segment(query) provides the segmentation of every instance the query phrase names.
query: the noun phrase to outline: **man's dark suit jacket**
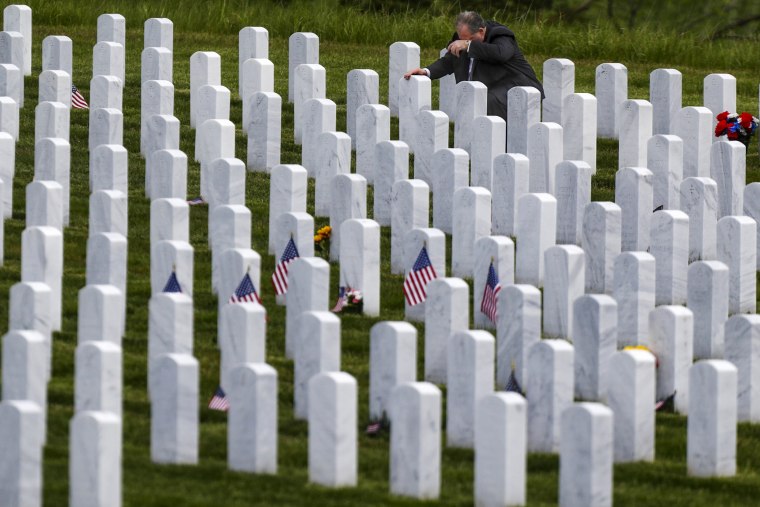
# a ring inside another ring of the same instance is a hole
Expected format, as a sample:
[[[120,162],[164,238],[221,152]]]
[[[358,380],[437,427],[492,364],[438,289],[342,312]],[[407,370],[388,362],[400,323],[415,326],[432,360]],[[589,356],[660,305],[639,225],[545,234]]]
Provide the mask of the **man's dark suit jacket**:
[[[539,90],[544,98],[543,87],[519,48],[513,32],[506,27],[493,21],[487,21],[486,26],[485,38],[483,42],[471,41],[468,52],[461,52],[459,58],[449,52],[428,67],[431,79],[438,79],[453,72],[457,83],[468,80],[470,58],[474,58],[472,81],[480,81],[488,87],[487,114],[502,117],[506,122],[507,98],[508,90],[516,86],[532,86]],[[451,41],[458,40],[456,32]]]

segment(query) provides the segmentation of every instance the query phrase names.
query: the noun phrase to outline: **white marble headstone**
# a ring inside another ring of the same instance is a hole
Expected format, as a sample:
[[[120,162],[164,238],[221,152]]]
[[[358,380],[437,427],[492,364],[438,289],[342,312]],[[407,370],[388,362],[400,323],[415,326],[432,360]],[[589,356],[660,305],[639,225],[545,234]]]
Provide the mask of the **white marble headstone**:
[[[683,178],[683,141],[677,136],[660,134],[652,136],[647,143],[647,162],[646,166],[653,174],[653,210],[658,208],[674,210],[680,209],[680,188]]]
[[[584,505],[611,506],[613,489],[613,445],[614,441],[613,412],[607,407],[598,403],[576,403],[565,410],[561,417],[562,438],[560,446],[559,487],[559,504],[565,506],[580,506]]]
[[[528,449],[532,452],[540,452],[557,453],[560,449],[560,443],[565,440],[560,438],[562,412],[573,403],[574,381],[574,347],[565,340],[540,340],[531,346],[528,352],[528,377],[524,387],[528,404]]]
[[[416,116],[416,138],[414,144],[415,155],[414,160],[414,177],[425,182],[429,185],[433,185],[434,173],[438,170],[433,164],[433,155],[439,150],[448,148],[449,128],[449,117],[441,111],[421,110]]]
[[[555,123],[540,122],[533,125],[528,131],[527,156],[530,162],[529,190],[534,193],[542,192],[555,195],[555,188],[556,166],[564,160],[563,151],[563,129],[559,124]]]
[[[392,116],[399,116],[399,95],[398,86],[400,78],[407,72],[420,66],[420,48],[415,42],[394,42],[389,48],[388,87],[388,106]]]
[[[101,14],[97,19],[97,41],[110,41],[122,44],[126,48],[125,42],[126,38],[126,21],[123,15],[113,13],[115,14]]]
[[[565,97],[562,113],[563,143],[564,153],[562,157],[566,160],[584,160],[591,168],[593,173],[596,174],[597,142],[597,98],[589,93],[574,93]]]
[[[683,177],[710,177],[710,153],[713,135],[713,114],[707,107],[684,107],[678,111],[671,122],[670,133],[681,138],[683,142]]]
[[[728,361],[716,360],[704,360],[691,366],[688,377],[690,395],[688,400],[689,414],[687,422],[687,467],[689,476],[706,477],[728,477],[736,475],[737,429],[737,368]]]
[[[551,58],[543,62],[543,86],[545,94],[545,98],[542,105],[543,113],[543,121],[550,122],[560,123],[562,117],[564,102],[567,96],[574,93],[575,77],[575,65],[571,60],[563,58]]]
[[[295,95],[295,71],[298,66],[302,64],[319,64],[319,38],[316,34],[309,32],[296,32],[289,36],[288,53],[288,102],[293,103]]]
[[[287,357],[298,359],[298,350],[300,346],[300,338],[299,319],[306,312],[321,312],[320,315],[333,315],[325,313],[328,308],[330,264],[318,257],[302,257],[296,259],[289,264],[288,271],[288,291],[286,297],[287,310],[286,314],[285,347]],[[311,329],[304,329],[307,335],[313,336],[307,332]],[[307,412],[300,412],[304,418]],[[337,335],[339,340],[340,335],[338,327]],[[305,384],[301,388],[306,389]]]
[[[684,179],[680,186],[680,209],[689,216],[689,262],[700,260],[712,260],[716,258],[717,252],[716,236],[717,230],[717,184],[710,178],[691,177]]]
[[[476,505],[521,505],[525,503],[526,492],[527,440],[527,404],[523,397],[515,393],[495,393],[483,397],[478,404],[475,420],[475,495]]]
[[[411,230],[415,228],[426,228],[429,224],[429,210],[430,190],[428,184],[418,179],[402,179],[393,183],[391,201],[391,272],[395,274],[402,274],[404,270],[404,237]]]
[[[544,280],[544,252],[555,244],[556,234],[557,200],[551,195],[546,193],[527,193],[518,199],[518,215],[520,219],[516,221],[515,234],[517,246],[516,255],[515,278],[516,283],[526,283],[542,288]]]
[[[642,167],[628,167],[617,170],[615,180],[615,202],[622,210],[621,247],[622,251],[648,251],[650,244],[650,226],[653,209],[653,176],[651,171]]]
[[[243,364],[232,371],[230,378],[230,388],[226,391],[229,401],[227,450],[228,466],[231,470],[264,474],[273,474],[277,472],[278,445],[277,440],[277,418],[278,414],[277,393],[278,374],[276,370],[267,364],[259,362]]]
[[[619,130],[620,122],[618,111],[619,107],[628,97],[628,69],[622,63],[604,63],[597,66],[595,74],[595,92],[598,102],[597,129],[599,137],[617,139]]]
[[[365,177],[371,185],[374,181],[374,177],[377,162],[376,158],[375,145],[380,142],[390,140],[390,108],[380,104],[365,104],[358,107],[356,111],[356,137],[354,141],[356,150],[356,173]]]
[[[724,345],[724,326],[729,314],[729,268],[720,261],[695,261],[688,267],[687,298],[687,306],[694,314],[694,336],[693,351],[695,359],[718,359],[723,357]]]
[[[247,154],[247,164],[250,171],[269,172],[274,167],[280,164],[281,156],[281,136],[282,100],[280,96],[272,92],[258,92],[251,97],[250,112],[250,122],[247,127],[246,133],[248,137]]]
[[[644,461],[654,461],[655,455],[654,439],[655,435],[655,411],[651,409],[655,402],[655,378],[656,358],[650,353],[643,350],[623,350],[612,354],[609,363],[607,402],[614,415],[614,459],[616,463]]]
[[[23,38],[22,51],[22,64],[19,66],[25,75],[32,75],[32,49],[33,45],[32,38],[32,9],[26,5],[15,4],[6,6],[3,12],[3,30],[17,32],[21,34]]]
[[[682,73],[675,69],[665,68],[660,68],[650,72],[650,91],[649,100],[653,107],[653,135],[663,135],[672,134],[671,130],[672,122],[682,107]]]
[[[433,181],[431,186],[433,210],[433,226],[448,234],[452,233],[453,213],[453,198],[456,191],[469,185],[469,155],[465,150],[457,148],[439,150],[433,155],[432,166],[436,168],[432,176]]]
[[[507,115],[508,123],[506,145],[506,152],[512,154],[520,154],[527,155],[528,133],[531,127],[540,121],[541,109],[541,94],[538,89],[532,87],[514,86],[507,93]]]
[[[351,218],[344,221],[340,227],[340,286],[360,290],[363,301],[362,314],[369,316],[380,316],[381,283],[380,260],[381,256],[380,247],[380,226],[376,221],[359,218]],[[337,247],[336,243],[331,243],[331,250]]]
[[[445,384],[447,380],[447,366],[450,337],[453,333],[469,330],[469,286],[462,279],[440,277],[429,282],[426,288],[427,298],[425,304],[424,376],[425,380],[439,384]]]
[[[347,73],[346,102],[346,127],[348,135],[352,138],[352,146],[356,148],[357,133],[356,112],[359,107],[366,104],[379,104],[379,75],[373,69],[353,69]]]
[[[688,371],[692,363],[693,353],[693,333],[694,319],[692,311],[682,306],[672,306],[662,305],[651,311],[649,315],[649,330],[648,343],[644,343],[658,359],[656,396],[658,400],[662,400],[674,394],[674,406],[677,413],[686,414],[689,407],[689,375]]]
[[[199,447],[199,365],[197,360],[189,354],[164,354],[156,358],[156,374],[151,387],[151,460],[155,463],[196,464],[198,460]]]
[[[435,499],[439,497],[441,481],[441,391],[433,384],[426,382],[410,382],[399,385],[392,391],[389,410],[391,421],[390,452],[390,489],[392,494],[420,499]]]
[[[717,228],[717,259],[727,265],[729,270],[729,310],[730,314],[743,313],[756,313],[757,283],[756,279],[757,225],[753,219],[743,216],[726,216],[718,221]]]
[[[472,186],[461,188],[455,192],[453,203],[452,245],[451,254],[451,271],[453,276],[472,278],[475,264],[475,244],[479,239],[489,236],[491,232],[491,194],[486,188]]]
[[[409,169],[409,160],[410,148],[404,141],[383,141],[376,144],[375,151],[374,191],[373,218],[382,225],[391,225],[392,205],[392,193],[393,185],[398,181],[408,179]]]
[[[296,323],[297,331],[297,337],[295,345],[294,378],[293,384],[294,398],[293,414],[296,419],[307,420],[311,412],[310,393],[309,385],[312,378],[324,372],[340,372],[341,360],[341,321],[335,314],[325,311],[306,311],[301,313]],[[316,396],[314,405],[318,407],[322,404],[323,400]]]
[[[207,51],[199,51],[192,54],[190,58],[190,126],[195,129],[202,124],[196,120],[199,105],[199,88],[204,85],[221,85],[221,58],[218,53]]]
[[[392,391],[399,384],[416,381],[417,361],[417,329],[407,322],[396,322],[384,321],[376,324],[371,328],[370,335],[369,407],[369,416],[371,421],[377,421],[388,417],[388,413]]]

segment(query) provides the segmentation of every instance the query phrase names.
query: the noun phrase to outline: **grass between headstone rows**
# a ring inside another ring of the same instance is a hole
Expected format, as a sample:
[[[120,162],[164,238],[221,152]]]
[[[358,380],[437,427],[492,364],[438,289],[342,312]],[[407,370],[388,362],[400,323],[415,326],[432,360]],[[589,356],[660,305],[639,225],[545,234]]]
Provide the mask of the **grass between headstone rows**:
[[[190,239],[195,251],[195,352],[201,366],[200,459],[198,466],[167,466],[150,463],[150,408],[146,393],[148,300],[150,296],[149,267],[149,202],[144,196],[144,162],[139,155],[140,60],[143,18],[128,17],[128,30],[126,82],[124,97],[124,145],[129,152],[129,236],[127,322],[124,340],[123,505],[307,505],[415,505],[419,503],[388,495],[388,435],[370,439],[359,432],[359,487],[333,490],[307,484],[307,423],[292,420],[293,364],[284,357],[284,308],[275,304],[269,280],[275,260],[267,254],[268,175],[248,173],[245,200],[252,213],[252,247],[262,255],[261,290],[269,316],[267,335],[267,360],[279,374],[279,473],[272,477],[229,472],[226,467],[226,415],[204,408],[218,382],[219,355],[216,343],[216,298],[210,292],[210,255],[207,245],[207,208],[191,207]],[[74,356],[77,340],[77,292],[84,286],[89,193],[88,186],[88,112],[74,110],[71,114],[71,222],[64,235],[63,330],[54,336],[54,368],[49,390],[49,433],[44,466],[44,504],[65,505],[68,495],[68,435],[74,395]],[[657,424],[657,458],[654,464],[617,465],[614,472],[616,504],[741,505],[753,504],[760,490],[760,426],[739,425],[738,470],[736,478],[713,480],[686,477],[686,419],[662,413]],[[88,96],[95,22],[87,26],[35,25],[33,76],[26,78],[26,106],[21,113],[21,137],[17,145],[13,217],[5,222],[5,263],[0,272],[0,329],[7,329],[9,287],[20,280],[20,236],[24,227],[25,187],[33,178],[34,122],[42,38],[63,33],[74,40],[74,83]],[[175,116],[181,121],[181,148],[189,158],[188,197],[199,195],[199,166],[193,159],[195,133],[189,126],[189,57],[195,50],[217,51],[222,57],[222,83],[232,91],[231,120],[237,124],[236,157],[246,160],[246,135],[240,128],[241,103],[237,95],[237,28],[225,34],[175,30],[174,49]],[[347,72],[354,68],[372,68],[381,75],[381,102],[387,100],[387,45],[346,44],[322,40],[319,61],[327,70],[327,96],[338,105],[337,129],[345,130],[345,85]],[[368,420],[369,329],[381,319],[342,315],[342,369],[355,376],[359,384],[359,425]],[[700,105],[703,75],[718,71],[731,71],[739,80],[739,110],[757,111],[757,78],[753,68],[717,69],[685,66],[674,51],[668,65],[683,71],[684,105]],[[473,452],[444,448],[440,505],[472,504]],[[532,506],[557,503],[558,457],[534,454],[528,457],[528,501]],[[382,320],[403,320],[402,276],[390,275],[388,255],[390,237],[388,228],[382,228]],[[592,194],[593,200],[613,200],[618,143],[600,140]],[[287,98],[287,38],[270,38],[270,59],[275,63],[275,91]],[[629,97],[648,98],[648,73],[659,66],[622,60],[629,67]],[[283,105],[282,163],[300,163],[300,146],[293,145],[292,105]],[[576,59],[576,91],[594,92],[594,69],[602,60]],[[760,179],[757,152],[753,147],[748,158],[748,182]],[[539,73],[543,59],[568,55],[533,52],[528,56]],[[423,326],[418,325],[418,377],[422,378]],[[338,264],[331,264],[331,302],[337,294]],[[436,47],[422,49],[422,62],[431,61],[437,53]],[[300,23],[299,29],[310,30],[308,23]],[[313,181],[308,196],[313,203]],[[151,12],[152,17],[173,13]],[[612,56],[602,61],[622,61]],[[318,218],[317,227],[328,222]]]

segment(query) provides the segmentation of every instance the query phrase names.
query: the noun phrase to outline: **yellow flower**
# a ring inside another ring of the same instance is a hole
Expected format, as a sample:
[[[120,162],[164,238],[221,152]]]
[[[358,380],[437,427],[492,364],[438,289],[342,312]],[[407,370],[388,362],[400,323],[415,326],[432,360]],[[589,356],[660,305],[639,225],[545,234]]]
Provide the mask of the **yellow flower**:
[[[314,241],[317,242],[321,242],[323,238],[321,234],[318,234],[314,236]]]

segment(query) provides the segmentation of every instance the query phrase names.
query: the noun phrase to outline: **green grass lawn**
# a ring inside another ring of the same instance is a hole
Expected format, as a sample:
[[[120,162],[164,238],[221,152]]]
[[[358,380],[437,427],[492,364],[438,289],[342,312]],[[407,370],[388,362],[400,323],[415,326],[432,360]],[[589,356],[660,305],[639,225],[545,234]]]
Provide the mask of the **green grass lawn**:
[[[123,496],[125,506],[182,505],[355,505],[418,504],[388,495],[388,437],[372,438],[359,435],[359,485],[355,488],[331,490],[308,484],[306,424],[292,418],[293,366],[284,356],[284,307],[276,306],[268,280],[275,262],[267,253],[268,175],[248,173],[245,198],[252,213],[252,248],[262,255],[262,291],[269,318],[266,358],[279,374],[279,473],[275,476],[256,476],[226,470],[226,415],[204,408],[218,382],[219,355],[216,343],[216,299],[210,291],[210,253],[207,246],[207,208],[191,207],[190,240],[195,249],[195,354],[201,367],[200,460],[198,466],[167,466],[150,463],[150,408],[146,394],[148,300],[150,296],[149,267],[149,203],[144,196],[144,161],[139,157],[140,64],[143,20],[149,17],[176,17],[174,40],[175,115],[181,122],[181,148],[192,161],[195,132],[189,128],[189,57],[196,51],[216,51],[222,56],[222,83],[232,91],[231,120],[237,124],[236,156],[246,161],[246,136],[240,128],[241,102],[237,96],[237,31],[245,25],[267,25],[267,18],[246,18],[230,13],[232,30],[219,30],[220,20],[208,18],[208,32],[196,17],[193,25],[176,2],[93,2],[100,10],[88,10],[81,19],[70,19],[68,2],[31,2],[35,15],[33,76],[26,78],[26,106],[21,113],[21,136],[17,146],[13,218],[5,221],[5,263],[0,272],[0,329],[7,329],[9,287],[20,280],[20,239],[24,224],[24,191],[33,176],[34,107],[37,103],[37,77],[41,69],[41,42],[46,35],[68,35],[74,42],[74,82],[88,99],[96,14],[122,11],[128,18],[126,84],[124,94],[124,145],[129,152],[129,237],[127,320],[124,342]],[[46,506],[66,505],[68,494],[68,432],[73,410],[74,353],[77,342],[77,292],[84,287],[88,206],[88,113],[74,110],[71,114],[71,222],[64,234],[63,329],[54,336],[54,371],[49,387],[49,432],[44,464],[44,497]],[[736,478],[716,480],[697,479],[686,477],[686,419],[664,413],[657,418],[657,460],[651,464],[617,465],[614,474],[614,502],[619,505],[747,505],[756,503],[760,488],[760,426],[740,424]],[[549,57],[572,57],[576,64],[576,92],[594,92],[594,67],[605,61],[620,61],[629,68],[629,97],[648,99],[648,74],[657,67],[675,67],[683,73],[683,105],[701,105],[703,76],[713,72],[730,72],[738,78],[738,109],[758,113],[758,81],[755,57],[740,57],[733,46],[715,45],[705,49],[706,62],[694,57],[694,49],[681,52],[677,36],[663,42],[650,35],[638,54],[612,48],[607,58],[600,58],[597,38],[574,39],[565,52],[553,42],[541,47],[533,31],[525,52],[540,75],[542,62]],[[310,24],[307,10],[293,10],[292,30],[316,30],[321,37],[320,62],[327,70],[327,96],[337,103],[337,128],[345,131],[346,73],[353,68],[373,68],[381,75],[380,101],[387,100],[387,43],[371,39],[362,44],[343,33],[326,34]],[[368,415],[369,329],[380,320],[345,314],[342,318],[342,369],[355,376],[359,384],[359,422],[364,425]],[[444,448],[440,504],[463,505],[472,503],[473,452]],[[534,454],[528,457],[528,500],[531,505],[549,505],[557,503],[558,457]],[[403,320],[402,277],[389,274],[390,231],[382,228],[382,320]],[[593,200],[613,200],[618,143],[600,140],[598,147],[598,171],[593,181]],[[280,24],[270,34],[270,59],[275,63],[275,91],[287,98],[287,24],[279,7],[272,9]],[[300,146],[293,145],[293,105],[283,105],[282,163],[300,163]],[[747,156],[748,181],[760,181],[760,165],[756,147]],[[199,166],[191,161],[188,173],[188,197],[199,194]],[[432,61],[449,34],[442,32],[439,45],[428,44],[422,48],[422,62]],[[388,31],[416,41],[413,30],[389,24]],[[338,264],[331,264],[331,302],[337,294]],[[422,378],[422,325],[418,325],[418,376]],[[323,21],[341,14],[313,13]],[[559,28],[550,30],[555,42]],[[313,203],[313,181],[308,195]],[[318,218],[316,228],[328,222]],[[433,85],[434,106],[438,89]]]

